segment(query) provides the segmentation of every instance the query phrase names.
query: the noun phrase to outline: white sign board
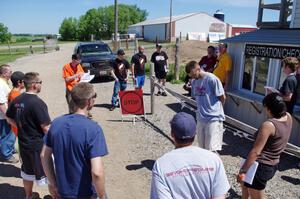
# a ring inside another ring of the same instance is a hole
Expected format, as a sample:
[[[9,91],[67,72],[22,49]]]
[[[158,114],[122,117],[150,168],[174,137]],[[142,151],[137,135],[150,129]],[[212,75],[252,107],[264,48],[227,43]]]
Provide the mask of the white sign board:
[[[187,33],[188,35],[188,40],[193,40],[206,41],[206,34],[203,32],[189,32]]]

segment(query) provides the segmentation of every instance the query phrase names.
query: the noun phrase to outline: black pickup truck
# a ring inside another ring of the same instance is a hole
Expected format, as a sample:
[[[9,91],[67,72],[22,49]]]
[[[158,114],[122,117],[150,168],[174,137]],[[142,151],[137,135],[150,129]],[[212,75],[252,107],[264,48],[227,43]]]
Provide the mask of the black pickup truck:
[[[107,76],[107,77],[110,76],[111,67],[111,63],[116,57],[116,55],[112,52],[110,48],[106,43],[100,41],[96,41],[94,42],[79,42],[75,47],[74,52],[75,54],[79,54],[81,59],[81,64],[85,72],[91,71],[90,72],[91,75],[95,75],[96,78]]]

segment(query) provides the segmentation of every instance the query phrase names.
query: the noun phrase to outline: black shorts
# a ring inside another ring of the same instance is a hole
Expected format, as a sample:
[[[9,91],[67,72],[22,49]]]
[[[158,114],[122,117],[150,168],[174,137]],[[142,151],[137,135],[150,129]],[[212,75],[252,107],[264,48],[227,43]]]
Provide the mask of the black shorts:
[[[163,71],[157,71],[159,72],[155,72],[155,75],[157,79],[166,79],[167,72]]]
[[[273,178],[277,170],[278,166],[276,165],[273,166],[261,163],[259,163],[256,173],[254,177],[252,185],[248,184],[249,183],[244,183],[244,185],[245,187],[257,190],[264,190],[266,186],[267,182],[268,181]]]
[[[39,184],[45,184],[46,175],[45,174],[42,165],[40,155],[41,150],[39,151],[34,151],[25,149],[20,147],[20,156],[22,161],[21,170],[21,176],[24,180],[31,181],[36,181],[38,185]]]

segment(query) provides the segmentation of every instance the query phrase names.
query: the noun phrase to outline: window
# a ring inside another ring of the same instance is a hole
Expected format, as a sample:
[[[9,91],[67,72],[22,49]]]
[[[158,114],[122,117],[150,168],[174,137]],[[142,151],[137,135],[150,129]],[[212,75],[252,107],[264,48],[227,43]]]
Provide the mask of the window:
[[[243,79],[242,88],[261,95],[265,95],[265,90],[264,88],[267,84],[268,75],[270,59],[268,58],[262,57],[258,57],[246,56],[245,58],[245,62],[243,74]]]

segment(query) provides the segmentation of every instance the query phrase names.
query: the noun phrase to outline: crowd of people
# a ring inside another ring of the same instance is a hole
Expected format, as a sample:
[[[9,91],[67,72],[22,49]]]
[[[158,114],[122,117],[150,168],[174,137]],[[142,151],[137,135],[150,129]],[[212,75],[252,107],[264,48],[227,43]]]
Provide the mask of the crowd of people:
[[[0,65],[0,126],[1,130],[0,143],[1,158],[10,163],[16,163],[20,160],[14,158],[16,137],[18,138],[19,152],[22,161],[21,170],[26,199],[40,198],[33,193],[33,183],[40,185],[47,184],[52,199],[86,199],[107,198],[105,190],[105,176],[103,166],[102,157],[108,155],[108,149],[102,128],[93,120],[90,111],[93,107],[97,95],[92,84],[80,81],[84,73],[79,56],[75,53],[71,58],[71,62],[63,66],[62,74],[66,87],[66,98],[69,113],[51,121],[47,105],[38,95],[41,91],[43,82],[39,74],[35,72],[23,73],[19,71],[12,72],[10,65]],[[209,46],[207,50],[208,55],[203,57],[200,62],[191,61],[186,65],[185,70],[189,78],[189,91],[197,103],[196,121],[192,115],[182,112],[177,113],[170,122],[171,136],[174,142],[175,149],[165,154],[156,161],[152,170],[151,199],[183,198],[207,198],[220,199],[225,198],[230,187],[222,161],[217,153],[222,149],[225,116],[223,108],[225,101],[232,66],[232,62],[226,44],[219,44],[219,57],[214,46]],[[287,58],[282,61],[284,71],[288,75],[282,86],[279,93],[270,93],[263,98],[263,105],[268,118],[261,126],[255,135],[255,142],[245,161],[236,176],[241,185],[243,199],[250,198],[258,199],[265,198],[264,190],[268,181],[275,175],[280,157],[288,142],[292,127],[292,119],[291,115],[294,105],[300,98],[298,63],[296,58]],[[117,52],[117,57],[112,63],[111,76],[115,79],[111,103],[111,112],[119,105],[118,92],[126,90],[128,78],[128,69],[132,73],[135,89],[142,89],[145,82],[145,64],[147,60],[143,46],[138,46],[138,52],[131,57],[131,65],[125,58],[125,52],[121,48]],[[151,60],[154,64],[155,75],[161,87],[156,95],[168,96],[164,89],[168,70],[168,57],[161,44],[156,44],[156,51],[151,55]],[[258,167],[252,183],[244,182],[246,173],[256,160]],[[13,89],[8,88],[8,80],[12,81]],[[197,135],[198,146],[192,146]]]

